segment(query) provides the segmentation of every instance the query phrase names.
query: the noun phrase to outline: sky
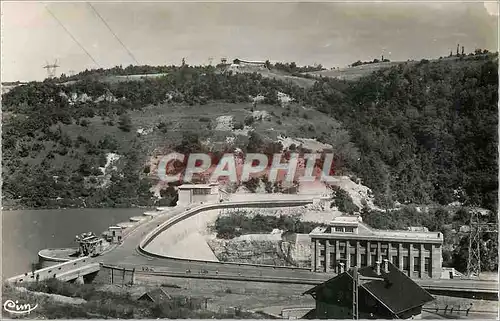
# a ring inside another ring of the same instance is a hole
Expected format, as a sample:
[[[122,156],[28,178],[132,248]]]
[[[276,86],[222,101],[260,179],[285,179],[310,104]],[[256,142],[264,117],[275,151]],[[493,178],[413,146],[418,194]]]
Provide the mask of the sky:
[[[498,3],[477,1],[472,3],[442,2],[374,2],[370,3],[254,2],[233,1],[189,3],[171,2],[90,2],[140,64],[155,65],[180,64],[183,57],[191,65],[208,64],[212,56],[214,65],[222,58],[295,62],[300,65],[319,63],[326,67],[342,67],[358,60],[371,60],[383,56],[393,61],[447,56],[459,43],[468,52],[481,48],[498,51]],[[2,81],[19,81],[42,80],[48,75],[43,67],[46,63],[58,62],[57,74],[77,72],[87,69],[135,64],[134,60],[86,2],[6,2],[2,1],[2,71]]]

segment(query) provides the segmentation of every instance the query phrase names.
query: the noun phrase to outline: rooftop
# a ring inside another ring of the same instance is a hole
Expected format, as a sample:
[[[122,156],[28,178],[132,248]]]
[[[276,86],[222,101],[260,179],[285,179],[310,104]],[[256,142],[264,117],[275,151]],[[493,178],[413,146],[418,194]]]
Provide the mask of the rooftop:
[[[216,183],[211,183],[207,184],[185,184],[178,186],[178,189],[210,189],[213,187],[219,185]]]
[[[338,216],[326,227],[316,227],[309,235],[316,236],[332,235],[339,236],[348,236],[350,235],[362,238],[376,237],[385,238],[417,239],[441,241],[443,240],[443,235],[439,232],[428,232],[425,228],[417,227],[412,227],[407,230],[389,230],[375,229],[363,223],[361,217],[353,216]],[[353,227],[357,230],[348,230],[342,231],[342,227]],[[335,227],[341,227],[341,231],[336,230]]]
[[[370,266],[358,269],[358,275],[371,278],[380,278],[384,280],[364,280],[358,284],[374,297],[381,302],[396,315],[415,307],[420,306],[435,299],[431,295],[388,261],[388,274],[381,267],[380,275],[377,274],[374,267]],[[353,268],[303,293],[314,295],[318,292],[326,288],[332,289],[336,288],[336,283],[342,278],[348,276],[352,281],[353,275]],[[408,294],[411,293],[411,295],[401,295],[404,293]]]

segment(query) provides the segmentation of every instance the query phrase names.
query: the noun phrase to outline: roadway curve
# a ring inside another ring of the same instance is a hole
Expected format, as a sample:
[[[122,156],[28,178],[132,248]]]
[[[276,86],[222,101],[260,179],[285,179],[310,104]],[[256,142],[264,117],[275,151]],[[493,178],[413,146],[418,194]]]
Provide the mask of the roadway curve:
[[[292,279],[298,281],[304,279],[311,280],[317,284],[329,278],[324,274],[312,273],[309,269],[289,267],[270,266],[247,264],[193,260],[162,256],[149,252],[144,249],[153,239],[165,230],[181,220],[208,210],[231,208],[257,208],[290,207],[312,204],[313,196],[306,197],[298,195],[295,200],[270,200],[235,202],[227,202],[207,204],[195,207],[191,209],[187,207],[176,207],[165,214],[154,217],[149,221],[141,224],[127,235],[119,246],[101,256],[96,258],[104,264],[129,268],[134,268],[141,274],[143,268],[156,271],[150,274],[169,274],[173,276],[197,276],[201,270],[208,270],[206,277],[212,276],[216,278],[226,277],[237,278],[253,277],[260,278]],[[191,274],[186,274],[187,270],[191,270]]]
[[[176,207],[164,214],[154,217],[150,220],[139,225],[125,237],[120,245],[99,257],[94,258],[106,265],[134,268],[141,274],[176,277],[195,277],[219,279],[230,279],[246,281],[262,281],[304,284],[318,284],[334,276],[334,274],[318,273],[311,272],[309,269],[299,268],[257,265],[249,264],[193,260],[162,256],[146,251],[145,248],[151,241],[165,230],[180,221],[208,210],[231,208],[260,208],[301,206],[313,203],[312,196],[302,198],[298,195],[297,200],[269,200],[238,202],[227,202],[207,204],[192,208],[188,207]],[[432,290],[449,290],[454,291],[460,289],[467,291],[474,291],[492,293],[498,293],[498,283],[490,281],[462,280],[449,280],[415,280],[425,288]],[[200,273],[204,270],[209,273]]]

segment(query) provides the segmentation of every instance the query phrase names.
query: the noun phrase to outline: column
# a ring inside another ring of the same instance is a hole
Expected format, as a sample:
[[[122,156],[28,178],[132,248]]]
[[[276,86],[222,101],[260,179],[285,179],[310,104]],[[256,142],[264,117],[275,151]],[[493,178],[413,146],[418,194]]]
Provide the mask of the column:
[[[360,241],[356,241],[356,265],[358,268],[361,267],[361,260],[360,245]]]
[[[413,276],[414,267],[413,248],[413,244],[411,243],[407,244],[409,245],[408,258],[409,256],[408,262],[409,260],[409,277],[412,278]]]
[[[311,242],[311,261],[311,271],[314,272],[315,272],[316,268],[316,243],[314,239],[312,239]]]
[[[330,240],[326,240],[325,243],[325,270],[326,272],[330,272]]]
[[[398,245],[398,258],[399,268],[400,270],[404,270],[403,263],[403,245],[404,244],[400,243]]]
[[[348,240],[345,241],[346,245],[345,249],[346,263],[345,270],[347,271],[351,267],[350,256],[350,241]]]
[[[321,265],[320,262],[321,254],[320,243],[319,239],[316,239],[315,242],[315,247],[316,258],[315,256],[316,262],[315,271],[319,272],[320,266]]]
[[[381,246],[381,242],[379,242],[381,241],[377,242],[377,260],[378,262],[382,262]]]
[[[434,268],[433,260],[434,252],[434,244],[431,244],[429,252],[430,263],[429,268],[429,274],[430,278],[438,277],[439,276],[435,275],[433,270]]]
[[[339,240],[335,240],[335,270],[338,274],[339,270],[339,265],[340,255],[339,244]]]
[[[371,266],[373,262],[371,262],[371,242],[369,241],[367,241],[366,254],[367,262],[367,266]]]
[[[424,245],[422,242],[420,245],[420,278],[424,278],[425,276],[425,267],[424,250]]]

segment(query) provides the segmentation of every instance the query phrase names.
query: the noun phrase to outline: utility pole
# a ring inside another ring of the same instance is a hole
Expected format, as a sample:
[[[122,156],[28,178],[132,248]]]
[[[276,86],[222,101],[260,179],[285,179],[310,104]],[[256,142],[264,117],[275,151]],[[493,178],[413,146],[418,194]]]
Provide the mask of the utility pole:
[[[481,252],[480,254],[483,232],[488,233],[498,233],[497,225],[494,223],[480,223],[480,217],[478,211],[472,211],[471,215],[470,224],[469,247],[469,252],[467,268],[467,276],[470,277],[474,276],[478,278],[481,271]]]
[[[359,297],[358,295],[359,291],[358,292],[359,284],[359,276],[357,267],[354,267],[353,272],[353,297],[352,304],[353,302],[352,312],[352,316],[353,320],[358,320],[359,318],[359,311],[358,307]]]
[[[360,282],[367,283],[365,282],[377,280],[378,281],[384,281],[386,280],[382,277],[367,277],[359,274],[358,272],[358,268],[354,266],[352,275],[353,277],[353,297],[352,302],[353,300],[352,311],[352,319],[354,320],[358,320],[359,318],[359,290]]]

